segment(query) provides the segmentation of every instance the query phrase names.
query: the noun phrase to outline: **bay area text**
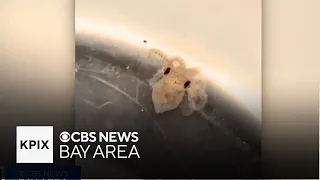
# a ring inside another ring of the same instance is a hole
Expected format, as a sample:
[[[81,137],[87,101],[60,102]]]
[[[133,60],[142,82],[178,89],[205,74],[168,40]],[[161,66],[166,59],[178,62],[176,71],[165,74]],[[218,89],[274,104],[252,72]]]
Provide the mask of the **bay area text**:
[[[84,159],[88,157],[89,156],[93,158],[117,158],[126,159],[134,157],[136,158],[140,158],[136,145],[114,145],[108,144],[110,145],[72,145],[74,146],[70,147],[67,145],[60,145],[60,158],[79,158]]]

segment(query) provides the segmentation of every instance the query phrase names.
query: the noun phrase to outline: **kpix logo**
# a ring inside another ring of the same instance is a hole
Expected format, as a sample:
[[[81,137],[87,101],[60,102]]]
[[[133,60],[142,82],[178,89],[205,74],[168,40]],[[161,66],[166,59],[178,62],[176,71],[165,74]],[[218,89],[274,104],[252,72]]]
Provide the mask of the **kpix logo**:
[[[49,141],[50,140],[43,141],[45,140],[36,140],[38,141],[32,140],[21,140],[20,143],[20,149],[33,149],[31,148],[36,149],[49,149],[48,145]]]
[[[17,156],[16,162],[19,163],[53,163],[53,126],[17,126],[16,129],[16,158]]]

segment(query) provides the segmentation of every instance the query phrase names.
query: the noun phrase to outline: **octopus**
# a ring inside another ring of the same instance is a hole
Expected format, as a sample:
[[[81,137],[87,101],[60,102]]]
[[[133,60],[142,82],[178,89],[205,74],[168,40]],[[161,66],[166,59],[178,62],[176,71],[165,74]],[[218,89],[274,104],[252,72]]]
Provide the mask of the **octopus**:
[[[149,81],[149,83],[152,89],[152,100],[154,107],[154,109],[157,114],[161,114],[165,112],[173,110],[180,106],[182,115],[186,116],[190,116],[194,111],[199,111],[206,105],[207,101],[207,94],[205,90],[205,85],[201,78],[198,78],[200,73],[200,69],[195,67],[191,68],[187,68],[185,61],[181,56],[169,56],[162,51],[158,49],[152,48],[148,50],[147,59],[154,55],[160,57],[164,62],[162,66],[153,76]]]

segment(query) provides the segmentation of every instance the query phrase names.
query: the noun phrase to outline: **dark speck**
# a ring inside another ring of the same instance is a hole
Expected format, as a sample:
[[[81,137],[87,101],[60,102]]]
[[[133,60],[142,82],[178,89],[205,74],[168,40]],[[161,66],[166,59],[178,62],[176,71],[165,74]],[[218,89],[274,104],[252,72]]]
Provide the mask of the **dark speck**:
[[[170,73],[170,68],[169,67],[165,69],[167,70],[164,71],[164,75],[166,75]]]
[[[184,87],[184,88],[188,88],[191,82],[189,80],[185,82]]]

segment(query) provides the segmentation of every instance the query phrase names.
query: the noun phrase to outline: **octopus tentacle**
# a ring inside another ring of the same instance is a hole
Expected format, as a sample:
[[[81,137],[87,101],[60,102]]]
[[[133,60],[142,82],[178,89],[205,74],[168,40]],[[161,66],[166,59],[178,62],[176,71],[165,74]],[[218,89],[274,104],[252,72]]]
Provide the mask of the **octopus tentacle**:
[[[194,68],[190,68],[186,69],[186,75],[189,77],[187,78],[192,78],[200,74],[200,69],[196,67],[192,67]]]
[[[181,114],[184,116],[188,116],[192,115],[194,111],[192,107],[191,106],[190,102],[189,102],[188,98],[184,98],[184,99],[181,104]]]
[[[147,58],[151,58],[152,55],[154,55],[158,56],[165,61],[165,63],[169,62],[169,56],[161,50],[159,49],[152,48],[148,50],[147,54]]]
[[[169,62],[168,62],[170,67],[172,67],[177,71],[183,73],[181,72],[186,72],[186,64],[184,60],[181,56],[172,56],[174,57],[170,57]]]
[[[200,110],[206,105],[208,96],[204,90],[199,88],[190,88],[190,90],[188,90],[188,99],[192,108],[192,109],[196,110]]]

